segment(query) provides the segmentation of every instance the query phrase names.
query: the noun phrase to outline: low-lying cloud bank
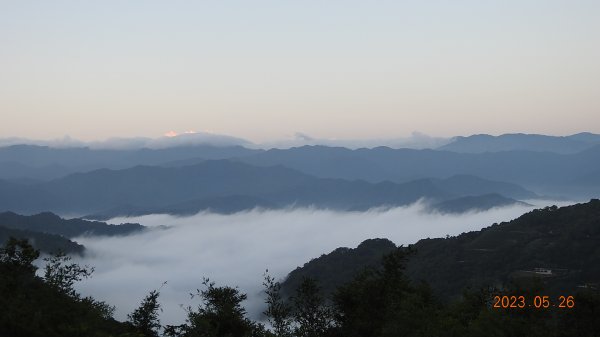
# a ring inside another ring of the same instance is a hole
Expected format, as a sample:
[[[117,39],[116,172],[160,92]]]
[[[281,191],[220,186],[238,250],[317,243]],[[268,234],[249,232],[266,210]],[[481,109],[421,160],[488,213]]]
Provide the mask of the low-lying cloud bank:
[[[249,296],[246,307],[255,319],[263,309],[262,276],[266,268],[275,278],[283,278],[293,269],[340,246],[354,247],[367,238],[388,238],[397,244],[409,244],[428,237],[442,237],[480,229],[496,222],[511,220],[532,209],[554,204],[549,201],[527,201],[535,207],[515,206],[494,209],[484,212],[450,215],[427,213],[423,204],[419,203],[406,207],[364,212],[341,212],[306,209],[267,211],[256,210],[229,215],[202,213],[188,217],[178,217],[167,215],[151,215],[133,218],[112,219],[111,223],[136,222],[156,228],[142,234],[123,237],[84,237],[76,239],[88,249],[87,256],[77,262],[96,267],[93,277],[77,285],[81,292],[117,306],[116,318],[124,320],[150,290],[159,288],[164,281],[168,283],[162,287],[160,300],[164,309],[162,316],[163,323],[173,324],[185,321],[185,307],[198,305],[198,299],[190,299],[189,294],[199,288],[203,277],[208,277],[219,285],[237,286]],[[160,226],[170,226],[166,230]]]
[[[308,145],[340,146],[352,149],[363,148],[372,148],[380,146],[387,146],[393,148],[433,149],[450,143],[453,138],[435,137],[419,132],[414,132],[410,135],[405,137],[374,139],[337,139],[315,138],[300,132],[287,138],[257,143],[238,137],[201,131],[186,131],[182,132],[168,131],[161,137],[154,138],[146,137],[117,137],[95,141],[83,141],[66,136],[61,138],[47,140],[31,139],[16,137],[0,138],[0,148],[15,145],[30,145],[47,146],[53,148],[72,148],[87,147],[98,150],[132,150],[145,148],[152,149],[161,149],[184,146],[206,145],[221,146],[242,146],[257,149],[266,149],[277,148],[284,149]]]
[[[435,149],[451,142],[454,138],[435,137],[416,131],[405,137],[374,139],[338,139],[316,138],[304,133],[299,132],[289,138],[266,142],[261,144],[249,145],[251,147],[267,149],[274,148],[287,149],[293,147],[298,147],[308,145],[320,145],[334,147],[345,147],[350,149],[367,148],[373,148],[383,146],[394,148],[429,149]]]
[[[180,133],[169,131],[164,136],[156,138],[142,137],[115,137],[104,140],[92,141],[87,142],[66,136],[62,138],[46,140],[39,140],[16,137],[0,138],[0,147],[25,144],[30,145],[47,146],[53,148],[73,148],[86,147],[97,150],[103,149],[118,150],[130,150],[146,148],[151,149],[161,149],[182,146],[204,145],[208,144],[216,146],[237,146],[252,145],[252,143],[244,139],[236,137],[205,132],[188,131]]]

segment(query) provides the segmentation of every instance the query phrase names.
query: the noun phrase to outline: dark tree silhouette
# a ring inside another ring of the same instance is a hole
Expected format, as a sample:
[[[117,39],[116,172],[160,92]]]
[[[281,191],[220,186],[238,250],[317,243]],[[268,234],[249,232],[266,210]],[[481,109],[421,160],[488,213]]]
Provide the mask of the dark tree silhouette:
[[[153,290],[143,299],[139,307],[130,314],[128,316],[129,323],[133,326],[134,330],[145,337],[158,337],[161,326],[159,318],[160,306],[158,302],[158,298],[160,294],[157,290]]]
[[[274,278],[268,275],[268,269],[264,275],[264,280],[263,285],[265,289],[267,309],[263,312],[268,319],[273,329],[273,333],[278,337],[286,337],[292,335],[292,329],[291,325],[292,321],[292,309],[283,299],[280,292],[281,288],[281,284],[279,282],[275,282]]]
[[[292,299],[294,304],[294,316],[296,327],[294,332],[296,336],[303,337],[314,337],[323,336],[327,330],[331,327],[332,321],[332,312],[329,306],[325,305],[325,300],[321,294],[319,286],[314,279],[308,278],[304,278],[297,290],[295,295]]]

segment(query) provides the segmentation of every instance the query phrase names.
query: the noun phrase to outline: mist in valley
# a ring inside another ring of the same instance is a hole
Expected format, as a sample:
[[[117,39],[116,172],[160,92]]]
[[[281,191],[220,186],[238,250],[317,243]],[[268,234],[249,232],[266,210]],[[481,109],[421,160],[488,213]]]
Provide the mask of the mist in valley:
[[[208,277],[218,285],[237,286],[249,296],[245,306],[252,318],[258,319],[264,308],[262,289],[263,274],[268,268],[269,274],[280,280],[297,267],[338,247],[354,247],[368,238],[388,238],[398,245],[408,245],[424,238],[452,236],[486,227],[496,222],[509,221],[533,209],[553,204],[564,205],[571,203],[546,201],[528,201],[532,206],[519,205],[457,215],[427,212],[426,203],[420,202],[409,206],[389,209],[376,209],[364,212],[343,212],[310,209],[276,210],[255,210],[228,215],[203,212],[189,217],[182,217],[160,214],[129,218],[114,218],[109,223],[138,222],[151,228],[144,233],[121,237],[82,237],[75,239],[87,248],[85,256],[74,259],[79,263],[93,266],[95,270],[93,277],[78,284],[78,290],[82,293],[116,306],[115,318],[123,321],[149,291],[160,288],[160,301],[164,310],[160,316],[164,324],[182,323],[185,319],[187,306],[195,307],[200,303],[198,298],[191,298],[190,294],[201,288],[203,277]]]

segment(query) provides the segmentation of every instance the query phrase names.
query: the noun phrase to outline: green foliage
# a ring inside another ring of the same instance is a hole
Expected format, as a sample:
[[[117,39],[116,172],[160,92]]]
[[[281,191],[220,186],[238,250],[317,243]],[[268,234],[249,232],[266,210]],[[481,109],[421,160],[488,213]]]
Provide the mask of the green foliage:
[[[319,287],[314,279],[305,278],[297,289],[294,297],[292,298],[293,302],[293,314],[296,325],[294,331],[294,335],[300,337],[315,337],[322,336],[332,327],[332,318],[333,314],[331,308],[326,304]]]
[[[533,273],[524,272],[539,267],[552,269],[555,275],[543,279],[546,292],[559,296],[561,291],[589,283],[597,283],[600,279],[600,214],[600,200],[591,200],[590,202],[559,208],[554,206],[529,212],[512,221],[496,224],[478,231],[471,232],[452,237],[421,240],[411,247],[416,251],[407,262],[405,273],[412,281],[424,281],[430,285],[435,295],[445,302],[459,300],[465,287],[477,288],[508,283],[517,278],[531,278]],[[365,268],[379,268],[381,257],[395,249],[395,245],[387,240],[365,240],[355,249],[340,248],[311,261],[291,272],[282,285],[283,295],[291,294],[305,276],[316,279],[323,288],[325,297],[332,294],[336,288],[352,280],[355,274]]]
[[[291,314],[292,310],[288,304],[283,299],[280,292],[281,290],[281,285],[279,282],[275,282],[274,278],[268,275],[268,269],[264,275],[264,280],[263,285],[265,288],[266,300],[267,308],[264,313],[272,327],[276,337],[287,337],[292,335],[292,329],[291,324],[292,318]]]
[[[241,302],[247,299],[247,295],[239,292],[237,288],[227,287],[216,287],[214,282],[212,282],[208,279],[203,279],[204,290],[197,290],[196,294],[191,294],[192,298],[199,296],[203,301],[196,312],[189,307],[187,323],[180,326],[168,326],[165,333],[169,336],[198,337],[224,337],[229,336],[233,337],[260,336],[264,335],[265,331],[263,326],[253,322],[247,318],[245,309],[242,307]]]
[[[129,322],[138,333],[145,337],[157,337],[161,325],[159,319],[159,311],[162,311],[158,302],[159,293],[157,290],[153,290],[145,297],[139,307],[132,313],[128,315]]]
[[[324,295],[327,296],[332,295],[336,288],[351,280],[359,272],[366,268],[378,268],[381,264],[382,257],[396,249],[396,245],[388,239],[368,239],[363,242],[353,249],[347,248],[338,248],[330,253],[310,261],[303,266],[292,271],[281,285],[282,297],[287,298],[292,295],[299,286],[304,278],[312,278],[318,281]]]
[[[57,282],[51,285],[35,274],[36,267],[31,263],[40,255],[27,241],[10,239],[4,249],[0,249],[0,336],[52,337],[89,336],[118,336],[125,332],[124,325],[112,319],[112,308],[106,304],[89,297],[81,298],[66,287],[70,282]],[[53,271],[52,275],[59,275]],[[56,277],[56,281],[62,278]]]
[[[39,252],[34,249],[26,240],[20,240],[10,237],[4,248],[0,248],[0,262],[6,269],[15,269],[18,271],[22,270],[33,274],[37,268],[31,263],[39,257]]]
[[[353,281],[339,288],[334,297],[336,312],[336,319],[339,333],[344,336],[391,336],[396,334],[405,335],[415,334],[420,335],[427,335],[435,330],[434,318],[438,315],[438,304],[433,297],[429,288],[425,285],[412,286],[403,273],[407,258],[411,252],[404,248],[399,248],[382,259],[382,269],[368,269],[357,275]]]
[[[44,270],[44,279],[47,284],[55,288],[59,291],[72,297],[77,297],[79,296],[72,286],[77,282],[90,277],[95,269],[88,266],[80,266],[75,263],[70,263],[72,258],[66,255],[62,252],[59,252],[53,256],[48,258],[43,258],[46,263]]]
[[[417,253],[410,261],[407,267],[407,273],[413,279],[427,281],[441,298],[448,300],[459,298],[462,291],[466,286],[477,288],[492,284],[496,285],[510,282],[517,277],[531,278],[531,273],[521,273],[540,266],[554,271],[554,276],[543,279],[546,292],[558,295],[565,289],[572,289],[582,284],[598,282],[600,278],[600,252],[598,248],[600,244],[600,200],[591,200],[590,202],[559,208],[554,206],[529,212],[512,221],[496,224],[478,231],[463,234],[453,238],[421,240],[415,246]]]
[[[407,266],[414,262],[416,254],[412,249],[400,247],[383,257],[378,264],[364,269],[334,291],[333,298],[329,299],[315,279],[304,277],[288,303],[281,293],[281,284],[265,272],[264,281],[267,308],[265,312],[273,331],[249,319],[242,304],[248,297],[236,288],[226,286],[218,287],[207,279],[203,281],[204,288],[191,295],[202,300],[197,309],[188,308],[187,322],[183,325],[161,327],[159,320],[159,291],[152,291],[142,301],[139,307],[128,316],[130,322],[123,324],[112,319],[113,308],[91,297],[81,297],[74,289],[74,283],[90,276],[94,269],[71,262],[71,258],[61,253],[45,259],[44,278],[36,276],[34,262],[40,255],[27,241],[10,238],[0,252],[0,336],[55,337],[72,336],[159,337],[161,330],[166,337],[343,337],[446,336],[452,337],[499,336],[581,337],[600,336],[600,294],[594,281],[582,287],[563,287],[563,295],[575,296],[575,306],[569,310],[553,307],[538,309],[529,307],[506,309],[492,307],[495,295],[523,296],[531,301],[536,295],[549,295],[556,285],[543,278],[510,278],[505,282],[493,282],[494,286],[475,287],[463,290],[462,296],[450,301],[439,300],[427,283],[412,281],[407,272]],[[553,207],[533,212],[502,226],[511,230],[495,228],[444,240],[430,240],[429,261],[451,261],[461,249],[494,242],[504,249],[505,239],[521,228],[519,235],[552,230],[545,238],[556,238],[554,248],[570,242],[571,250],[564,249],[554,255],[544,246],[537,246],[540,250],[531,252],[530,257],[542,252],[540,259],[551,256],[555,259],[572,260],[568,253],[598,249],[600,202],[593,201],[587,204],[562,208]],[[589,264],[597,257],[592,254],[576,275],[593,281],[599,266]],[[498,261],[487,259],[488,265],[479,267],[494,274]],[[388,246],[382,241],[372,241],[373,247]],[[565,274],[561,280],[568,280],[571,274]],[[371,257],[363,257],[362,261],[370,261]],[[421,254],[420,262],[427,263]],[[507,249],[508,258],[513,257]]]
[[[600,291],[587,289],[579,292],[575,295],[577,303],[573,310],[566,312],[557,326],[557,330],[563,332],[564,337],[595,336],[600,336],[600,306]]]

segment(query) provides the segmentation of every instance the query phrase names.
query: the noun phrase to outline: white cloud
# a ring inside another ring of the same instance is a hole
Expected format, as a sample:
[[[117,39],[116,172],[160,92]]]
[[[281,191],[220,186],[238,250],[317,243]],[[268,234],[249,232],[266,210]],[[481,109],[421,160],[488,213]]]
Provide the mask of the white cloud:
[[[18,137],[14,137],[0,138],[0,147],[6,147],[14,145],[31,145],[46,146],[58,148],[81,147],[86,146],[85,142],[74,139],[68,136],[64,136],[63,138],[60,138],[48,140],[37,140]]]
[[[92,149],[139,149],[143,148],[160,149],[173,147],[206,144],[217,146],[250,145],[249,141],[239,138],[231,136],[215,134],[207,132],[198,132],[186,131],[180,134],[169,131],[164,136],[156,138],[140,137],[117,137],[99,141],[94,141],[86,142],[74,139],[68,136],[62,138],[49,140],[36,140],[16,137],[8,138],[0,138],[0,147],[23,144],[45,146],[56,148],[88,147]]]
[[[257,144],[256,147],[265,149],[274,148],[282,148],[282,149],[307,145],[320,145],[346,147],[351,149],[364,148],[372,148],[380,146],[385,146],[393,148],[434,149],[447,144],[451,141],[451,138],[434,137],[418,132],[413,132],[410,136],[405,137],[378,139],[324,139],[314,138],[304,133],[299,132],[287,139],[279,140]]]
[[[202,277],[209,277],[220,285],[238,286],[250,296],[245,306],[255,318],[263,310],[262,275],[267,267],[273,276],[280,279],[293,269],[340,246],[354,247],[367,238],[388,238],[397,244],[409,244],[428,237],[441,237],[479,229],[495,223],[512,219],[534,208],[519,206],[494,209],[484,212],[455,215],[430,214],[425,212],[423,204],[415,204],[407,207],[363,212],[341,212],[308,209],[265,211],[256,210],[229,215],[202,213],[188,217],[177,217],[166,215],[151,215],[134,218],[114,218],[111,223],[136,222],[156,228],[142,234],[123,237],[84,237],[76,240],[87,247],[89,254],[78,262],[96,267],[93,277],[77,285],[80,291],[117,306],[116,319],[124,319],[150,290],[159,288],[164,281],[169,282],[162,288],[160,300],[165,310],[162,315],[163,323],[175,323],[184,321],[185,311],[179,306],[198,305],[197,300],[190,300],[189,293],[201,287]],[[157,228],[164,225],[170,226],[169,230]],[[536,206],[552,204],[548,200]]]
[[[232,146],[239,145],[251,148],[262,149],[279,148],[283,149],[308,145],[340,146],[352,149],[361,148],[371,148],[381,146],[387,146],[393,148],[406,148],[421,149],[430,148],[434,149],[450,142],[450,138],[433,137],[419,132],[413,132],[411,136],[387,139],[324,139],[314,138],[309,135],[298,132],[289,138],[261,143],[253,143],[245,139],[232,136],[216,134],[208,132],[185,131],[181,133],[169,131],[159,138],[139,137],[115,137],[104,140],[86,142],[66,136],[62,138],[47,140],[38,140],[14,137],[8,138],[0,138],[0,147],[23,144],[45,146],[56,148],[88,147],[92,149],[139,149],[143,148],[160,149],[173,147],[206,144],[217,146]]]

